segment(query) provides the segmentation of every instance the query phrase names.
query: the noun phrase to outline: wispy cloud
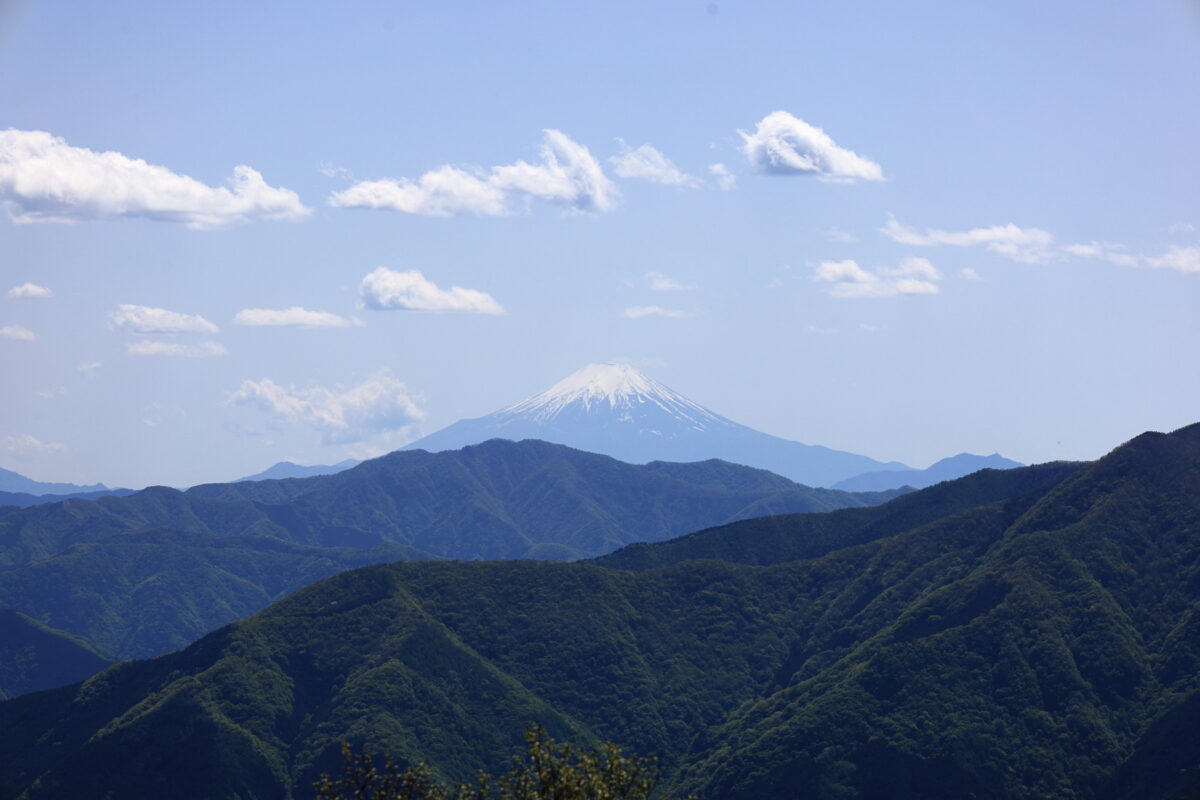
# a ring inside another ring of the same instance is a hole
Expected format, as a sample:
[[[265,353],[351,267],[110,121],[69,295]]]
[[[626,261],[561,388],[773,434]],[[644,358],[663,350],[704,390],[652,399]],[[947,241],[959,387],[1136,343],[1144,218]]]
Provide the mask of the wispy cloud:
[[[201,342],[195,345],[151,340],[143,340],[127,344],[127,354],[134,356],[154,356],[196,358],[203,358],[228,355],[227,349],[219,343],[212,341]]]
[[[28,282],[11,288],[7,292],[9,298],[48,298],[53,296],[53,292],[50,288]]]
[[[267,378],[257,381],[247,380],[227,398],[230,404],[256,406],[280,423],[307,425],[321,432],[327,443],[354,442],[376,433],[408,430],[427,416],[406,384],[392,376],[387,370],[380,370],[358,385],[347,388],[329,388],[318,385],[302,388],[280,386]]]
[[[164,309],[123,303],[111,316],[113,323],[119,327],[143,334],[182,333],[215,333],[220,330],[217,326],[200,316],[171,311]]]
[[[58,442],[43,442],[33,435],[27,434],[13,436],[11,435],[3,437],[3,448],[10,454],[19,458],[26,458],[64,450],[65,446]]]
[[[254,219],[293,220],[310,214],[294,191],[267,185],[260,173],[245,164],[235,167],[226,187],[211,187],[188,176],[113,151],[99,152],[69,145],[65,140],[44,131],[0,130],[0,195],[12,220],[19,223],[62,222],[133,217],[182,223],[192,228],[211,228]]]
[[[659,272],[653,271],[647,273],[643,276],[649,287],[653,291],[673,292],[682,291],[692,291],[698,288],[697,284],[689,282],[683,282]]]
[[[489,294],[481,291],[454,286],[444,290],[429,280],[418,270],[396,271],[381,266],[364,277],[360,285],[360,295],[366,308],[378,310],[452,311],[498,315],[506,312]]]
[[[615,208],[619,192],[587,148],[557,130],[547,129],[540,149],[541,161],[535,164],[519,161],[509,165],[497,166],[487,172],[446,165],[426,173],[417,179],[391,178],[358,182],[346,189],[332,194],[328,202],[335,207],[380,209],[431,216],[452,216],[466,214],[497,216],[513,213],[513,198],[536,198],[556,203],[573,212],[606,212]]]
[[[1035,228],[1022,228],[1012,224],[975,228],[966,231],[956,232],[928,228],[922,232],[901,223],[892,216],[879,231],[897,243],[918,246],[983,246],[988,250],[1022,263],[1046,263],[1054,258],[1053,245],[1054,237],[1046,231]]]
[[[785,111],[775,111],[758,122],[754,134],[738,130],[743,140],[743,151],[751,164],[759,171],[767,174],[784,175],[811,174],[823,181],[834,182],[880,181],[884,179],[880,165],[836,144],[832,138],[822,130]]]
[[[825,236],[828,241],[839,243],[855,243],[858,241],[855,236],[845,231],[834,229],[825,230]]]
[[[964,278],[974,281],[982,281],[983,279],[981,275],[974,269],[970,267],[965,267],[960,270],[960,275]]]
[[[725,164],[717,162],[709,165],[708,170],[721,190],[726,191],[732,190],[736,185],[736,178],[730,171]]]
[[[1159,256],[1130,253],[1121,246],[1097,243],[1075,244],[1065,246],[1063,250],[1075,256],[1098,259],[1122,266],[1138,268],[1166,269],[1186,273],[1200,273],[1200,247],[1190,247],[1172,246]]]
[[[629,179],[640,179],[663,184],[694,188],[701,185],[696,178],[683,172],[667,157],[648,143],[632,149],[622,140],[618,140],[623,148],[621,153],[608,159],[618,177]]]
[[[834,297],[851,299],[876,298],[916,294],[939,294],[938,282],[943,276],[926,258],[905,258],[898,267],[878,269],[874,271],[865,270],[852,260],[820,262],[814,269],[814,279],[829,284],[828,293]]]
[[[1182,234],[1193,233],[1197,230],[1194,224],[1186,222],[1177,222],[1168,226],[1167,231],[1174,234]]]
[[[79,364],[76,368],[79,372],[89,378],[94,378],[96,373],[102,365],[102,363],[97,361],[95,362],[87,362]]]
[[[37,337],[32,331],[20,325],[13,324],[0,327],[0,339],[6,339],[18,341],[34,341]]]
[[[275,326],[319,328],[361,326],[360,320],[346,318],[327,311],[308,310],[298,306],[294,306],[286,309],[273,309],[253,308],[243,309],[236,314],[233,323],[246,326]]]
[[[647,306],[635,306],[626,308],[622,313],[622,317],[630,319],[637,319],[649,317],[682,318],[689,316],[686,312],[674,309],[666,308],[655,305]]]

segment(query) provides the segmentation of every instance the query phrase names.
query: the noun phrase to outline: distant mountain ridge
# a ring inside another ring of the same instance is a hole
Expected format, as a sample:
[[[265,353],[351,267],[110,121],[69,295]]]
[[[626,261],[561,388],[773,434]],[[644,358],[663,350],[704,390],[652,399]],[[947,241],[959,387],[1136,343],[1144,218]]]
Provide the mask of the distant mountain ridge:
[[[13,471],[0,468],[0,492],[19,493],[37,496],[44,495],[62,495],[111,491],[107,486],[101,483],[90,485],[79,485],[68,483],[57,483],[36,481]]]
[[[333,465],[315,465],[307,466],[288,461],[281,461],[259,473],[237,479],[232,482],[240,482],[312,477],[337,473],[355,466],[362,462],[354,459],[348,459]]]
[[[982,469],[1011,469],[1026,465],[994,453],[988,456],[961,453],[954,456],[942,459],[924,470],[904,469],[870,472],[840,481],[831,487],[848,491],[879,491],[906,486],[919,489],[947,480],[952,480],[975,472]]]
[[[127,496],[136,492],[135,490],[125,489],[106,489],[106,490],[64,494],[51,494],[35,495],[26,493],[0,492],[0,506],[14,506],[24,508],[49,503],[61,502],[68,499],[94,500],[110,496]]]
[[[626,364],[592,364],[574,373],[543,392],[484,417],[460,421],[411,443],[404,449],[450,450],[496,438],[515,440],[538,439],[610,456],[630,463],[702,461],[713,458],[767,470],[808,486],[825,487],[862,473],[884,469],[910,469],[899,462],[881,462],[868,457],[779,438],[736,423],[704,407]]]

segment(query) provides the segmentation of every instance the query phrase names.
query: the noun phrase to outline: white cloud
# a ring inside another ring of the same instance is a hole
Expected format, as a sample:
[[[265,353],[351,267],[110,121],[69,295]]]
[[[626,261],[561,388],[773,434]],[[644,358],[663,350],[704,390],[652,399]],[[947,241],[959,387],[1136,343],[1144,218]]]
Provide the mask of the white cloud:
[[[583,212],[607,212],[615,208],[619,192],[586,147],[575,142],[558,130],[547,129],[541,149],[542,163],[533,166],[521,160],[512,165],[493,168],[491,183],[507,191],[523,192],[532,196],[560,203],[572,210]]]
[[[19,458],[27,458],[52,452],[63,451],[64,447],[63,443],[53,442],[43,442],[28,433],[15,436],[5,436],[3,440],[4,449],[9,453]]]
[[[863,269],[853,260],[820,262],[813,270],[815,280],[830,283],[828,294],[841,298],[877,298],[911,294],[936,294],[940,292],[937,283],[943,276],[926,258],[905,258],[898,267],[881,268],[874,272]]]
[[[1189,247],[1173,246],[1159,256],[1152,256],[1130,253],[1118,246],[1096,243],[1089,244],[1074,244],[1065,246],[1063,250],[1073,255],[1103,260],[1122,266],[1140,268],[1169,269],[1184,273],[1200,273],[1200,247]]]
[[[99,152],[68,145],[65,140],[44,131],[0,130],[0,195],[12,220],[19,223],[60,222],[132,217],[184,223],[190,228],[210,228],[253,219],[298,219],[310,213],[294,191],[268,186],[259,172],[246,165],[235,166],[227,187],[214,188],[185,175],[113,151]]]
[[[37,337],[33,332],[20,325],[7,325],[0,328],[0,339],[6,339],[20,341],[34,341]]]
[[[645,274],[644,277],[648,284],[650,289],[654,291],[692,291],[698,288],[697,284],[681,282],[662,273],[652,271]]]
[[[93,378],[97,370],[102,366],[102,362],[86,362],[78,365],[77,370],[89,378]]]
[[[899,243],[918,246],[983,246],[988,250],[1005,256],[1015,261],[1026,263],[1044,263],[1052,260],[1053,236],[1046,231],[1034,228],[1021,228],[1013,224],[976,228],[961,232],[928,229],[923,233],[901,223],[893,217],[880,230],[885,236]]]
[[[318,166],[318,171],[323,175],[330,178],[343,179],[351,179],[352,177],[350,170],[327,161],[321,161]]]
[[[285,309],[272,309],[250,308],[239,311],[235,316],[233,322],[240,325],[253,326],[285,326],[315,328],[330,327],[345,327],[361,325],[360,321],[339,316],[330,312],[309,310],[296,306]]]
[[[965,267],[960,270],[960,275],[967,279],[975,281],[982,281],[983,279],[981,275],[974,269],[969,267]]]
[[[488,314],[505,314],[504,310],[490,295],[480,291],[456,286],[443,290],[427,279],[418,270],[396,271],[380,267],[364,277],[360,285],[360,295],[366,307],[375,310],[390,310],[455,311]]]
[[[432,216],[452,216],[461,214],[500,215],[507,214],[504,191],[492,185],[486,180],[456,167],[447,165],[424,174],[415,182],[408,179],[385,179],[359,182],[345,190],[332,194],[330,204],[336,207],[382,209]]]
[[[714,177],[720,189],[724,191],[732,190],[736,185],[736,178],[723,163],[715,163],[709,165],[708,169],[710,174]]]
[[[606,212],[615,208],[618,191],[589,150],[557,130],[547,129],[540,150],[542,161],[536,165],[521,161],[509,165],[493,167],[490,172],[470,171],[447,164],[414,180],[406,178],[362,181],[330,196],[329,204],[336,207],[382,209],[432,216],[451,216],[463,214],[498,216],[512,213],[511,194],[553,201],[577,212]]]
[[[1192,233],[1196,231],[1196,227],[1194,224],[1185,222],[1179,222],[1171,225],[1167,227],[1168,233],[1181,234]]]
[[[198,315],[193,315],[140,305],[122,304],[111,316],[113,323],[120,327],[144,334],[155,333],[215,333],[219,331],[217,326]]]
[[[197,358],[223,356],[228,354],[227,349],[219,343],[212,341],[206,341],[195,345],[149,340],[143,340],[127,344],[127,354],[135,356],[159,356]]]
[[[828,241],[839,243],[856,243],[858,238],[847,232],[835,229],[830,229],[824,232]]]
[[[654,305],[648,306],[635,306],[626,308],[622,313],[622,316],[629,319],[637,319],[649,317],[682,318],[689,316],[686,312],[678,310],[666,308]]]
[[[404,383],[391,376],[386,369],[373,374],[365,381],[347,389],[312,386],[305,388],[283,387],[266,378],[259,381],[246,380],[227,399],[231,405],[255,405],[278,421],[290,424],[305,424],[323,433],[326,443],[359,441],[374,433],[404,431],[427,416]]]
[[[813,174],[824,182],[884,181],[881,167],[876,163],[838,145],[822,129],[815,127],[785,111],[775,111],[759,121],[753,134],[738,130],[743,139],[743,151],[752,165],[762,173],[782,175]]]
[[[657,183],[695,188],[699,186],[699,182],[693,177],[683,172],[667,157],[648,143],[632,149],[622,140],[618,140],[623,148],[621,153],[608,159],[618,177],[630,179],[642,179]]]
[[[50,288],[27,282],[21,285],[12,287],[8,292],[8,298],[46,298],[54,296]]]

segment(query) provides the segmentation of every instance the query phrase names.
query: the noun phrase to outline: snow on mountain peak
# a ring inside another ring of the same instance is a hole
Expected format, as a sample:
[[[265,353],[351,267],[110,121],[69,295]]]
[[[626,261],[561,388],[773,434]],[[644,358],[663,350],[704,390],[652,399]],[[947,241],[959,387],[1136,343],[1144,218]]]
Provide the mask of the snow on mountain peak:
[[[726,421],[627,364],[606,363],[602,364],[590,364],[565,378],[544,391],[505,409],[499,413],[528,416],[543,421],[558,415],[566,407],[579,403],[588,412],[594,407],[608,406],[611,410],[624,409],[632,410],[647,403],[657,406],[672,415],[701,429],[714,422]]]

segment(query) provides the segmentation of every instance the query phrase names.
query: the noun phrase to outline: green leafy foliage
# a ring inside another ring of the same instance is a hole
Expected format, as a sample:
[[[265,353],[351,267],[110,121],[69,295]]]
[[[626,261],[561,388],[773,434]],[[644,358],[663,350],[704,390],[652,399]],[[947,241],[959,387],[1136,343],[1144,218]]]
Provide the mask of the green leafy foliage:
[[[376,767],[373,758],[360,750],[356,755],[347,743],[342,746],[343,769],[341,778],[335,781],[326,773],[315,783],[316,800],[489,800],[497,795],[504,800],[650,800],[658,779],[657,761],[652,757],[625,756],[618,744],[607,742],[594,749],[578,749],[569,743],[557,743],[536,723],[525,733],[526,757],[514,756],[513,768],[493,784],[482,772],[473,784],[462,783],[449,787],[436,780],[430,767],[423,763],[402,770],[391,757],[386,758],[382,770]]]

